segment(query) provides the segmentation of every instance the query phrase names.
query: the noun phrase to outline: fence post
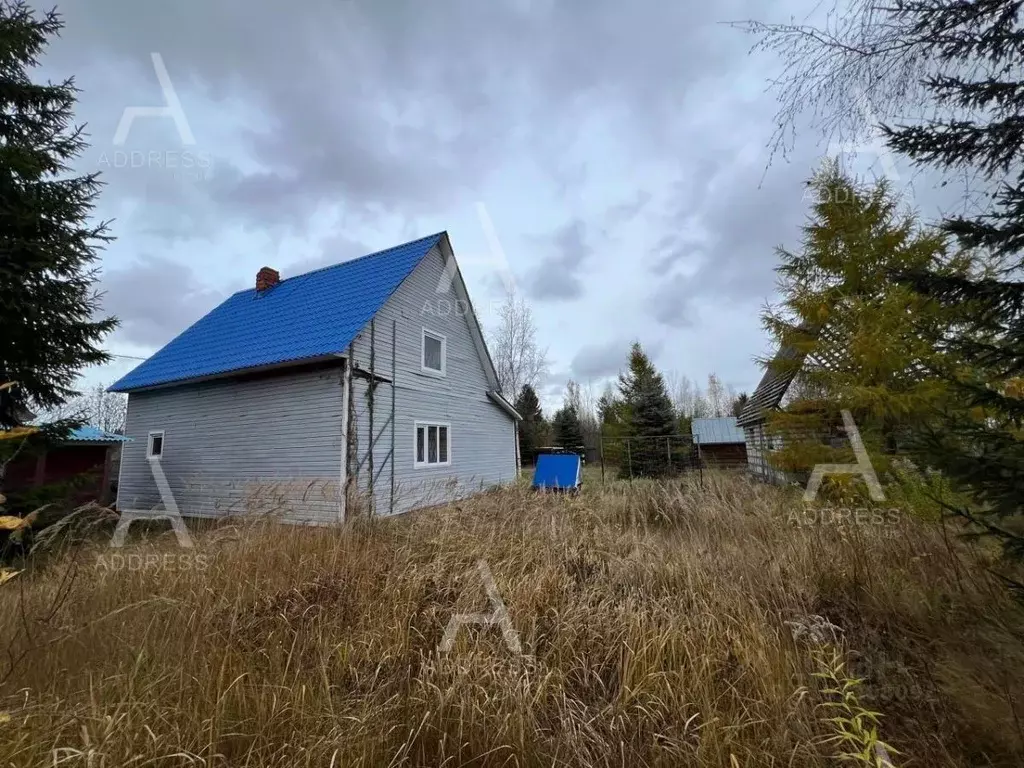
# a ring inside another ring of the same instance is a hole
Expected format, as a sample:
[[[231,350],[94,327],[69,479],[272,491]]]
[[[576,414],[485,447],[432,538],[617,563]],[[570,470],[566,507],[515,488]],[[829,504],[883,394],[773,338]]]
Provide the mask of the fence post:
[[[630,438],[626,438],[627,457],[629,477],[630,482],[632,485],[633,478],[631,458]]]
[[[700,487],[703,488],[703,467],[702,454],[700,448],[700,444],[699,439],[694,440],[696,447],[697,461],[699,473],[699,477]]]
[[[599,446],[601,469],[602,487],[606,484],[605,473],[605,459],[603,447],[604,447],[604,438],[602,434],[599,438]]]
[[[668,469],[670,476],[673,469],[672,460],[671,437],[666,437],[666,446],[668,465]]]

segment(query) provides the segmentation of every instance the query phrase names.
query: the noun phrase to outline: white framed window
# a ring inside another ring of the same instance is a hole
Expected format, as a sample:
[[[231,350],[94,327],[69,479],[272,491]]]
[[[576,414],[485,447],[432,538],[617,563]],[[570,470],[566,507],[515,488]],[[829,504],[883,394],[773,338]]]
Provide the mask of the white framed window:
[[[421,344],[421,370],[431,375],[446,376],[446,337],[424,327],[422,331]]]
[[[151,431],[148,436],[147,451],[147,458],[161,458],[164,452],[165,440],[165,431]]]
[[[416,421],[415,425],[414,444],[414,467],[451,466],[451,431],[449,423],[441,422],[426,422]]]

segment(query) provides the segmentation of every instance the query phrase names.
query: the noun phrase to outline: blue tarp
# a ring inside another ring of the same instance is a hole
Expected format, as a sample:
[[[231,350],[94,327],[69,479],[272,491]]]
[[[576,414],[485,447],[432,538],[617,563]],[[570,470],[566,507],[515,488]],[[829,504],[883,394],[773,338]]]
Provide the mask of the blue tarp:
[[[533,488],[554,488],[566,490],[574,490],[579,488],[582,480],[580,455],[575,454],[541,454],[537,458],[533,482]]]

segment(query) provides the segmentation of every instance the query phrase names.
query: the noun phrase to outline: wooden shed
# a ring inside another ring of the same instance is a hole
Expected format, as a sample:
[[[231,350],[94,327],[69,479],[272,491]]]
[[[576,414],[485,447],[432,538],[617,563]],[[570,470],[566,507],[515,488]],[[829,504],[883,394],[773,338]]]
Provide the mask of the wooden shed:
[[[737,425],[737,417],[702,418],[694,418],[691,425],[691,434],[698,449],[702,466],[714,468],[742,468],[747,466],[747,453],[744,431]]]
[[[7,468],[4,479],[4,490],[12,495],[46,485],[69,482],[74,502],[96,501],[106,504],[114,499],[117,455],[121,446],[128,438],[90,426],[84,426],[73,431],[60,445],[15,458]],[[3,434],[9,439],[16,439],[21,435],[30,434],[35,428],[21,428]]]

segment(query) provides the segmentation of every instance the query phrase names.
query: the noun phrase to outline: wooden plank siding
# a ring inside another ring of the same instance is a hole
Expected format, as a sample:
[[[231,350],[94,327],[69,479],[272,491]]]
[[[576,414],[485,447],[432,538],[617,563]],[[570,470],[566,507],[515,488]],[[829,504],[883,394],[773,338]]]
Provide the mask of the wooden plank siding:
[[[162,506],[146,455],[150,431],[165,432],[165,447],[161,463],[182,515],[219,516],[244,512],[272,513],[297,522],[334,522],[342,518],[344,383],[340,356],[336,364],[230,378],[130,393],[126,433],[134,439],[124,447],[117,505],[122,509],[153,510]],[[476,346],[466,308],[442,279],[445,262],[439,246],[432,250],[381,308],[373,320],[375,381],[373,424],[376,442],[372,457],[375,513],[399,512],[461,498],[486,487],[516,480],[515,421],[486,396],[494,385]],[[371,325],[366,326],[352,342],[353,372],[352,391],[354,458],[358,493],[366,495],[370,488],[370,407]],[[416,421],[450,423],[450,466],[414,467]],[[446,371],[442,378],[421,370],[421,339],[423,326],[446,337]],[[392,328],[396,335],[394,449],[392,453]],[[395,484],[394,505],[391,494],[392,470]]]
[[[124,444],[117,502],[120,509],[149,510],[163,508],[147,457],[149,431],[165,431],[162,465],[178,507],[183,515],[211,517],[248,512],[275,514],[295,522],[331,522],[340,519],[342,381],[340,364],[326,369],[283,372],[260,377],[228,378],[191,385],[130,393],[125,431],[134,441]]]
[[[394,513],[462,498],[482,489],[516,480],[516,444],[514,421],[486,396],[492,387],[474,341],[465,304],[460,304],[454,287],[443,280],[445,264],[440,248],[435,247],[377,313],[373,328],[375,339],[374,367],[376,375],[389,381],[378,382],[374,396],[374,430],[378,437],[373,456],[374,474],[374,503],[377,514],[387,514],[390,508],[390,446],[392,323],[397,338],[396,367],[394,472],[396,489]],[[451,465],[438,467],[414,467],[416,421],[437,422],[451,424]],[[356,419],[360,490],[366,495],[370,488],[368,449],[370,445],[368,379],[356,375],[353,384]],[[439,377],[421,370],[422,328],[444,335],[446,342],[445,377]],[[353,357],[357,371],[369,371],[371,329],[368,325],[353,341]]]

